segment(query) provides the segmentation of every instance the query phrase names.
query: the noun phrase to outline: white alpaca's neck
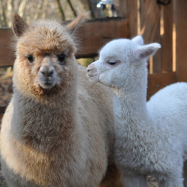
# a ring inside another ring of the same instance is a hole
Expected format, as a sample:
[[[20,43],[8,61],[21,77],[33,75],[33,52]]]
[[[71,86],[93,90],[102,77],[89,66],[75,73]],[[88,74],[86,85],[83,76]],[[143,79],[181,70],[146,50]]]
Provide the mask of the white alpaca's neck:
[[[118,90],[112,89],[114,93],[113,99],[114,111],[116,131],[118,137],[116,138],[125,138],[122,136],[134,136],[137,132],[138,134],[138,129],[142,129],[146,126],[143,123],[143,121],[148,121],[149,117],[146,104],[147,82],[147,71],[146,67],[142,67],[142,70],[138,71],[134,73],[133,80]],[[133,132],[132,130],[133,127]]]

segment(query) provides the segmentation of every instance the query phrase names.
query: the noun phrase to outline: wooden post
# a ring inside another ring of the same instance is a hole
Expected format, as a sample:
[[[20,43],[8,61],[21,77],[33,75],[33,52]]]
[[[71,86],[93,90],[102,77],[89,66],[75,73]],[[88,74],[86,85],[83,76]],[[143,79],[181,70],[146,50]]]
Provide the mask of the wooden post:
[[[130,26],[130,30],[131,38],[137,35],[137,23],[138,13],[137,0],[128,0],[129,10]]]
[[[6,66],[13,65],[15,58],[15,56],[13,50],[11,49],[11,45],[13,42],[11,44],[11,41],[13,34],[11,29],[9,28],[1,28],[0,31],[0,66]]]
[[[146,16],[149,5],[151,2],[150,0],[140,0],[140,22],[141,28],[142,30],[145,24]]]
[[[185,0],[174,0],[174,12],[173,17],[174,15],[174,21],[176,28],[176,68],[177,80],[187,82],[187,41],[186,37],[187,33],[187,10],[187,1]]]
[[[128,15],[129,19],[130,31],[130,36],[131,38],[137,35],[137,25],[138,11],[137,0],[119,0],[119,8],[120,6],[119,12],[119,16],[123,17],[127,17]]]
[[[115,1],[113,2],[118,2],[117,6],[119,7],[118,14],[118,16],[122,17],[126,17],[124,18],[129,17],[129,7],[128,0],[117,0],[119,1]]]
[[[173,1],[170,1],[172,2],[168,5],[163,7],[164,15],[163,14],[164,24],[164,33],[162,37],[162,68],[162,72],[172,72],[172,59],[173,55],[172,48],[172,40],[173,22]]]
[[[160,73],[161,71],[161,50],[156,51],[158,52],[153,56],[153,73]],[[157,42],[157,43],[161,44],[160,29],[160,25],[158,22],[157,27],[155,33],[155,38],[154,36],[153,42]]]
[[[147,10],[145,15],[145,19],[143,27],[144,28],[143,31],[143,36],[145,44],[147,44],[153,42],[154,42],[155,35],[159,24],[160,24],[160,12],[159,5],[155,2],[157,1],[150,1],[149,6],[148,5]]]

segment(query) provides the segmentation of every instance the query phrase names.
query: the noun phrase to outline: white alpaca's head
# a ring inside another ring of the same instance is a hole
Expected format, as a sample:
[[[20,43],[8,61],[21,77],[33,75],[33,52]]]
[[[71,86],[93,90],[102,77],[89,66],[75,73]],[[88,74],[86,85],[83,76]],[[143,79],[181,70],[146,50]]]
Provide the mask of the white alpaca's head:
[[[134,75],[135,75],[143,68],[146,70],[147,59],[157,51],[157,49],[161,47],[161,45],[157,43],[147,44],[149,45],[144,45],[143,39],[141,36],[137,36],[131,40],[127,39],[117,39],[112,41],[108,43],[102,48],[100,52],[99,59],[88,66],[87,71],[87,76],[93,81],[99,82],[110,87],[120,88],[121,87],[128,83],[130,79],[133,79]]]

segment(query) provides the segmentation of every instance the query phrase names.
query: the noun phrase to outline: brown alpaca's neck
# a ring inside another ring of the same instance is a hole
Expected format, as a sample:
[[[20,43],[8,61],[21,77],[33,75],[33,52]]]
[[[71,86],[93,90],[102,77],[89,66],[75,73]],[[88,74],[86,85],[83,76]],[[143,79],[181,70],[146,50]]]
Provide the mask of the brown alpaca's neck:
[[[18,92],[13,95],[18,98],[13,102],[17,102],[14,106],[20,106],[15,109],[15,116],[20,116],[18,125],[15,129],[15,135],[19,137],[23,141],[30,146],[41,151],[45,152],[49,152],[62,146],[62,142],[64,142],[71,138],[77,129],[76,125],[77,119],[77,101],[75,93],[73,94],[65,94],[61,97],[51,99],[41,102],[39,102],[33,99],[27,98]]]

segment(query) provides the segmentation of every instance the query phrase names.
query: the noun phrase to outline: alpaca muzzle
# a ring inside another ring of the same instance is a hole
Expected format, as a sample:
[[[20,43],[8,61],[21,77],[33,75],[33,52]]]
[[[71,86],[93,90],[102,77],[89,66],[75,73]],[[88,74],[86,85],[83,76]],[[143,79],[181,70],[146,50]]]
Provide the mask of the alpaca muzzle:
[[[53,66],[51,65],[47,66],[49,65],[43,65],[45,66],[41,66],[39,70],[38,77],[40,86],[44,88],[45,89],[49,89],[53,87],[56,83],[57,77],[56,72]]]
[[[86,74],[89,79],[94,82],[98,82],[99,80],[99,75],[97,71],[97,69],[93,63],[89,65],[86,70]]]

